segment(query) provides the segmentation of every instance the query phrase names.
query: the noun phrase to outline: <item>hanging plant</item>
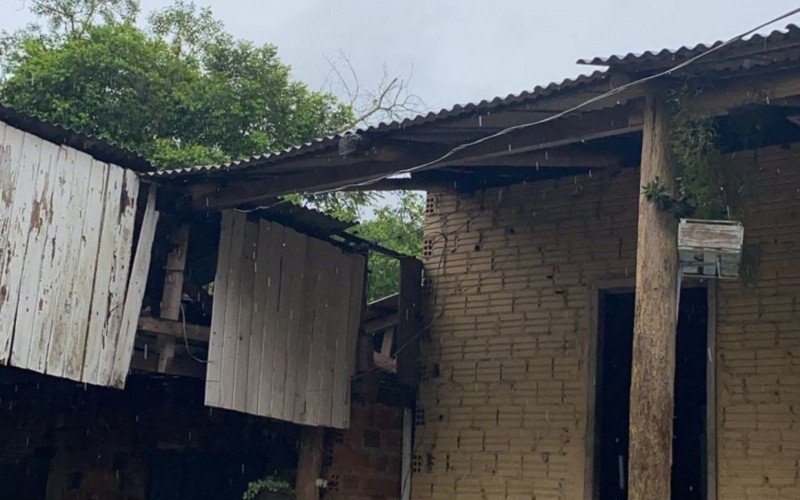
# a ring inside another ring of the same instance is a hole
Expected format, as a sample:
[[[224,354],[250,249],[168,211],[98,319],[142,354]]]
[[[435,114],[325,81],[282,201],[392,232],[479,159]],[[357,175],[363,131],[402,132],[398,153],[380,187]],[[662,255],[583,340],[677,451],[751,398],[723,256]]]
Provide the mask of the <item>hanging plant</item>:
[[[652,180],[642,188],[647,200],[678,218],[725,219],[739,220],[743,217],[748,185],[741,169],[723,160],[719,147],[719,135],[715,119],[699,117],[687,109],[686,102],[701,95],[701,86],[685,83],[671,89],[666,98],[673,112],[673,124],[670,137],[671,152],[677,164],[676,192],[672,192],[660,179]]]

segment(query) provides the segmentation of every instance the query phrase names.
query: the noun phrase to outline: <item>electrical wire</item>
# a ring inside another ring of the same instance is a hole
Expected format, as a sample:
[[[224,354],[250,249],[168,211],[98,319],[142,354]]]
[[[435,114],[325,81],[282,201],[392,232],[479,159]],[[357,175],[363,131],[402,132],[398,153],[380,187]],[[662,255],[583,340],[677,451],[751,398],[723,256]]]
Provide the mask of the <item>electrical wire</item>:
[[[193,354],[189,346],[186,326],[186,322],[185,311],[183,303],[181,301],[180,305],[182,324],[182,328],[184,344],[188,355],[194,360],[200,363],[206,364],[209,361],[200,358]]]
[[[512,126],[476,140],[462,144],[453,148],[434,160],[408,168],[402,169],[392,173],[382,174],[370,179],[334,188],[307,193],[313,195],[320,195],[351,188],[368,186],[393,176],[408,174],[437,165],[459,152],[505,135],[515,131],[547,123],[556,120],[590,105],[621,93],[631,88],[669,75],[692,64],[705,57],[770,25],[792,16],[800,13],[800,6],[731,38],[700,53],[681,63],[662,71],[625,84],[597,96],[593,97],[574,106],[538,121],[524,123]]]

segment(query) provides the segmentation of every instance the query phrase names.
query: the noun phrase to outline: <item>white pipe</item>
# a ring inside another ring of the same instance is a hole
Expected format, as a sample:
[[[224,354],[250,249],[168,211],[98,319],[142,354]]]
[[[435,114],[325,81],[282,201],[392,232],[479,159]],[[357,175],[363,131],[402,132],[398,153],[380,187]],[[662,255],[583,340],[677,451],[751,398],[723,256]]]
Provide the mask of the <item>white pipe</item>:
[[[401,490],[400,494],[401,500],[411,500],[411,468],[413,440],[413,415],[411,409],[404,407],[403,422],[402,447],[401,480]]]

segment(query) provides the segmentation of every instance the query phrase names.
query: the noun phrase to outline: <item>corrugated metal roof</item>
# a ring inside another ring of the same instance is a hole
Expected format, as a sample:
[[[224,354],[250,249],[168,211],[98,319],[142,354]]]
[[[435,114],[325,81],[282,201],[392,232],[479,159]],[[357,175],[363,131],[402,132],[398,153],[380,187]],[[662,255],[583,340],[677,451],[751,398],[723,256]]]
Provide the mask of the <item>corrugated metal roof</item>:
[[[0,120],[14,127],[56,144],[63,144],[88,154],[97,160],[110,163],[142,173],[153,172],[155,169],[148,160],[139,155],[105,140],[72,130],[47,122],[27,113],[22,112],[7,106],[0,104]]]
[[[710,43],[702,43],[692,46],[682,46],[676,49],[662,49],[655,51],[646,51],[642,53],[635,53],[631,52],[623,55],[613,55],[605,57],[597,57],[577,60],[578,64],[609,66],[628,64],[637,64],[655,62],[661,62],[665,64],[672,64],[698,55],[710,49],[721,45],[725,41],[720,40]],[[793,24],[789,24],[783,29],[773,31],[767,35],[756,34],[732,43],[717,53],[713,57],[724,57],[743,48],[757,48],[761,51],[784,47],[787,43],[800,42],[800,28]]]
[[[580,75],[575,78],[551,83],[545,86],[537,86],[532,90],[473,103],[458,105],[400,121],[385,123],[312,140],[301,145],[291,147],[275,153],[254,156],[249,158],[217,165],[191,167],[153,172],[149,175],[160,178],[169,178],[188,177],[207,174],[212,175],[264,164],[294,156],[337,146],[339,139],[348,134],[355,133],[367,135],[405,129],[441,120],[479,112],[488,112],[500,107],[526,102],[541,98],[585,84],[597,83],[608,78],[608,74],[603,71],[596,71],[587,75]]]

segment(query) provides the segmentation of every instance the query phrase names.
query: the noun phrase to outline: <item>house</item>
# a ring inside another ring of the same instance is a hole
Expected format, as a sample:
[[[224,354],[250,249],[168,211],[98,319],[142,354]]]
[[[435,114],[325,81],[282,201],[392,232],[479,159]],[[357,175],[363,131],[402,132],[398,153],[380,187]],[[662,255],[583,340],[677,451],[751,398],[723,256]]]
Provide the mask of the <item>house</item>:
[[[295,461],[297,498],[659,498],[671,490],[672,498],[797,498],[800,494],[800,380],[795,355],[800,346],[798,250],[800,197],[798,102],[800,94],[800,28],[792,25],[781,31],[725,42],[581,61],[604,69],[533,90],[317,140],[280,152],[222,165],[142,173],[138,180],[158,186],[160,215],[150,252],[133,252],[151,257],[131,350],[129,382],[148,394],[157,380],[182,375],[161,391],[169,396],[152,403],[130,397],[135,390],[92,389],[66,420],[31,419],[43,433],[15,427],[16,456],[27,447],[25,467],[57,498],[89,490],[84,469],[74,470],[74,450],[106,457],[90,462],[95,491],[158,495],[192,495],[166,471],[195,471],[189,484],[211,475],[231,487],[264,472],[266,450],[299,448],[280,465]],[[280,201],[288,193],[402,189],[427,191],[423,263],[401,255],[400,294],[369,306],[362,303],[365,255],[383,248],[352,236],[341,223]],[[680,262],[677,211],[677,127],[712,127],[715,143],[690,157],[721,181],[710,188],[734,186],[743,200],[744,244],[737,278],[723,279],[722,260]],[[53,408],[56,382],[73,402],[81,386],[19,371],[6,373],[8,396],[21,392],[11,377],[24,377],[26,399],[47,384],[45,401],[26,408]],[[115,409],[95,419],[80,411],[109,404]],[[44,443],[33,451],[25,435],[35,435]],[[207,450],[191,462],[181,450]],[[21,426],[12,406],[5,418]],[[149,418],[144,436],[138,421]],[[230,475],[238,460],[240,476]]]
[[[318,140],[285,151],[232,164],[152,174],[183,193],[182,206],[211,212],[269,205],[285,192],[375,189],[427,190],[423,326],[401,340],[397,367],[415,365],[420,378],[406,382],[417,390],[411,483],[413,498],[624,498],[655,498],[672,486],[673,498],[796,498],[800,493],[798,413],[800,379],[795,354],[800,345],[798,325],[798,161],[799,29],[794,25],[762,37],[580,61],[603,70],[534,90]],[[745,251],[756,255],[738,279],[722,280],[706,276],[679,278],[677,220],[648,201],[643,189],[652,181],[672,185],[675,173],[670,134],[678,111],[714,125],[721,146],[713,160],[719,171],[740,171],[748,192],[743,221]]]

